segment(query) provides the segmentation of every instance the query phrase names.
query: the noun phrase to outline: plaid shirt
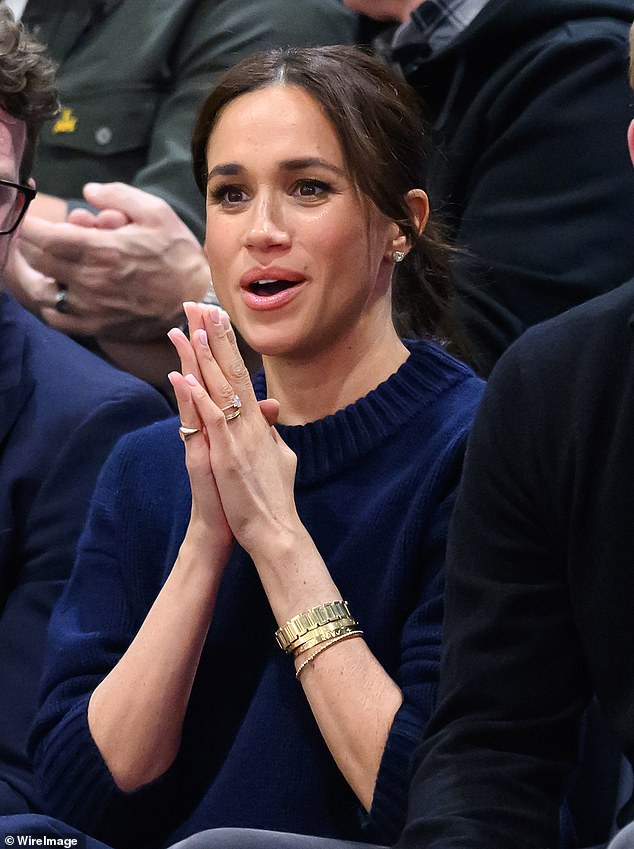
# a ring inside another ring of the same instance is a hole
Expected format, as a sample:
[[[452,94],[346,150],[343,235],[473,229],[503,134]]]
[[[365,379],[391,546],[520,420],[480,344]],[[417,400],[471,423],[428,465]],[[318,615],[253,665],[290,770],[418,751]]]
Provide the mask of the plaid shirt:
[[[419,56],[423,46],[428,56],[437,52],[463,31],[483,9],[488,0],[424,0],[413,12],[410,21],[398,28],[394,34],[391,46],[392,50],[407,53],[415,45]]]

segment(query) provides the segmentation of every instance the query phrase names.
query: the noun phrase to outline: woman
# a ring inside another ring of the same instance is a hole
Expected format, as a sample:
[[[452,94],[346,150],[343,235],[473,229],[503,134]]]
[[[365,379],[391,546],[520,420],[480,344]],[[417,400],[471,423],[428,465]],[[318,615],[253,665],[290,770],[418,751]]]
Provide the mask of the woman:
[[[187,304],[191,342],[178,330],[170,331],[183,371],[170,375],[178,402],[188,481],[176,424],[143,430],[120,444],[102,476],[75,573],[51,626],[51,652],[43,705],[33,740],[44,796],[54,814],[114,845],[167,845],[205,828],[228,825],[387,841],[397,836],[404,817],[409,758],[431,712],[438,674],[444,541],[465,439],[482,387],[471,371],[431,341],[401,342],[391,319],[391,285],[394,266],[402,261],[419,291],[413,322],[434,333],[442,325],[447,283],[445,251],[427,222],[424,164],[419,148],[425,141],[413,95],[392,73],[356,49],[338,48],[274,51],[244,61],[229,71],[202,107],[192,142],[196,177],[207,199],[206,251],[218,296],[248,344],[263,355],[264,371],[252,384],[239,356],[227,312]]]

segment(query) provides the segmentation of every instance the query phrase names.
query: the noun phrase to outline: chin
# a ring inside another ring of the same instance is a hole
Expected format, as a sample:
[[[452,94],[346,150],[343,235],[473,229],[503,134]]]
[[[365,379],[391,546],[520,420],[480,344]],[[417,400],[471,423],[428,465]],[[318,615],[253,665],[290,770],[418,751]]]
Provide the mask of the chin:
[[[304,336],[299,337],[295,334],[281,332],[279,328],[256,328],[245,326],[245,332],[241,334],[248,346],[263,357],[294,359],[305,354],[306,340]]]

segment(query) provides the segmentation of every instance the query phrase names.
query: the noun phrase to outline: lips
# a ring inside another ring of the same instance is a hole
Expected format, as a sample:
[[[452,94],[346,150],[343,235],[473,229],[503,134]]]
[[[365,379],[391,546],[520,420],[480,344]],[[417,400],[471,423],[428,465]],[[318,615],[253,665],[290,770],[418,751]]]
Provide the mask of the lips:
[[[250,308],[260,310],[277,308],[289,302],[300,288],[306,279],[302,274],[293,270],[280,267],[269,267],[265,268],[254,268],[243,275],[240,282],[244,300]]]
[[[261,296],[269,296],[274,295],[288,288],[298,285],[300,281],[278,280],[280,279],[268,279],[256,281],[248,286],[249,291]]]

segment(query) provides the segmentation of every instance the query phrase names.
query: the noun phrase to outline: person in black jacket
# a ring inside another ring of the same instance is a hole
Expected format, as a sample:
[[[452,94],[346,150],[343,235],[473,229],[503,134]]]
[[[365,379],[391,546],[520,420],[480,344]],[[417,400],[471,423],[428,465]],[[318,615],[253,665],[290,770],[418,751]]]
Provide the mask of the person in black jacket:
[[[459,315],[464,320],[476,365],[486,374],[509,344],[527,328],[622,283],[634,275],[634,254],[631,250],[631,222],[634,218],[634,177],[622,142],[631,98],[626,82],[627,36],[633,9],[631,0],[410,0],[346,0],[346,5],[376,17],[398,18],[403,24],[381,40],[379,47],[401,70],[427,104],[440,148],[432,167],[431,201],[444,210],[451,235],[465,251],[453,262]]]
[[[419,753],[410,798],[410,818],[398,849],[541,849],[559,846],[559,806],[576,758],[579,719],[593,694],[628,760],[634,762],[634,571],[631,560],[634,549],[634,280],[526,333],[503,357],[493,372],[469,442],[462,483],[451,526],[448,548],[443,661],[438,705]],[[620,825],[634,820],[634,798],[620,811]],[[632,829],[617,841],[620,848],[634,845]],[[634,120],[628,131],[630,157],[634,163]]]

